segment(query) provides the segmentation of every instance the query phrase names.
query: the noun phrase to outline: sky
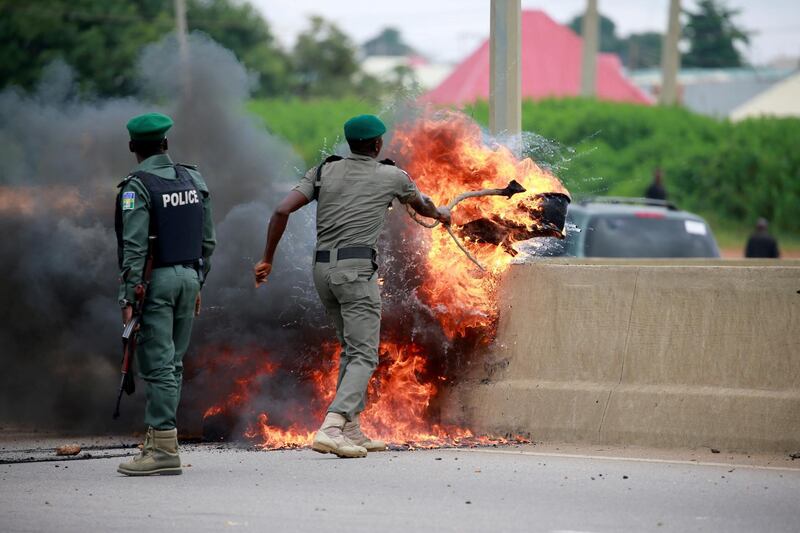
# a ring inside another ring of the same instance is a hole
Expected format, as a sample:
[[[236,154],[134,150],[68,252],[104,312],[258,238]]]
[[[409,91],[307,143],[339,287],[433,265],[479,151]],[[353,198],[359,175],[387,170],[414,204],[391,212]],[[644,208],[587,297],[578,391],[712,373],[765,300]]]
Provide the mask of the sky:
[[[359,44],[376,35],[385,26],[397,27],[410,45],[431,59],[448,62],[457,62],[467,56],[489,35],[489,0],[250,0],[264,15],[274,32],[285,46],[292,46],[297,34],[305,29],[309,15],[317,14],[336,23]],[[745,57],[754,64],[764,63],[779,56],[800,56],[800,0],[727,0],[727,6],[742,10],[737,20],[740,26],[753,32],[749,48],[744,50]],[[598,0],[600,12],[616,22],[618,36],[651,30],[665,31],[669,0]],[[522,9],[542,9],[558,22],[566,23],[585,8],[587,0],[522,0]],[[683,0],[683,8],[692,9],[696,3],[692,0]]]

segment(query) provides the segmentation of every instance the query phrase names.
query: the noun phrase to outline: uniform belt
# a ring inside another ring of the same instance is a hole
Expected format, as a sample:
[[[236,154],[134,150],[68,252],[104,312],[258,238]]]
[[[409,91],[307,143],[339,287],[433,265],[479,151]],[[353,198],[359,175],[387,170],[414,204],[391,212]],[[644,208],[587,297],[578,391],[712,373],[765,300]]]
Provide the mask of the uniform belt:
[[[374,261],[376,257],[376,252],[373,248],[367,247],[349,247],[337,249],[337,260],[354,259],[369,259]],[[330,262],[330,250],[316,250],[315,262],[326,263]]]
[[[158,263],[152,266],[154,268],[162,268],[180,266],[188,268],[197,269],[198,267],[198,261],[190,262],[172,263],[166,264]]]

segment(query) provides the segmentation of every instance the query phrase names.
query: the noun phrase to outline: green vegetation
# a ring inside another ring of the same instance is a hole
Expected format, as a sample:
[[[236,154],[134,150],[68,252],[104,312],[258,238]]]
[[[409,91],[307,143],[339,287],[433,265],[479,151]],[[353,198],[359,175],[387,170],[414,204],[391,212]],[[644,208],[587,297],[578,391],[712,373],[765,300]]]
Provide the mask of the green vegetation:
[[[293,94],[306,98],[324,97],[329,98],[341,98],[350,95],[364,95],[373,100],[377,99],[384,89],[384,84],[361,71],[356,51],[356,45],[336,25],[316,16],[311,16],[309,29],[299,35],[292,53],[291,62],[293,69],[292,85],[294,89]]]
[[[757,119],[734,124],[694,114],[681,108],[652,107],[575,99],[523,103],[523,129],[537,134],[526,142],[527,154],[553,170],[576,196],[603,194],[641,196],[651,180],[655,167],[662,167],[669,195],[679,206],[705,216],[717,231],[724,246],[739,245],[759,215],[772,221],[772,229],[786,242],[800,243],[800,153],[795,149],[796,139],[800,138],[800,119]],[[261,117],[270,129],[293,144],[309,165],[313,164],[341,138],[341,124],[353,114],[377,111],[372,104],[354,99],[301,101],[269,99],[250,102],[249,110]],[[464,110],[485,126],[488,122],[488,105],[482,101]]]
[[[34,3],[15,0],[0,0],[0,88],[12,83],[29,89],[36,84],[43,68],[53,60],[60,59],[75,69],[82,89],[86,93],[104,96],[123,96],[136,92],[136,63],[143,46],[158,40],[175,28],[173,3],[160,0],[101,1],[97,0],[38,0]],[[202,31],[233,52],[259,78],[261,94],[275,94],[288,90],[289,59],[277,44],[266,22],[250,4],[226,0],[187,0],[187,19],[189,29]]]
[[[288,141],[303,158],[309,166],[317,163],[324,154],[330,154],[337,143],[344,142],[343,133],[343,125],[345,121],[355,115],[367,113],[376,113],[375,105],[355,98],[302,100],[297,98],[290,99],[266,99],[252,100],[246,108],[261,120],[268,130]]]
[[[744,65],[742,55],[736,47],[736,43],[749,44],[748,32],[738,27],[733,20],[741,11],[729,8],[722,0],[701,0],[697,3],[696,11],[683,11],[687,18],[683,31],[689,45],[688,51],[682,55],[682,63],[683,67],[706,68],[721,68],[740,67]]]
[[[42,0],[34,2],[25,2],[14,0],[0,0],[0,88],[12,83],[29,89],[35,85],[43,68],[53,60],[62,60],[75,68],[83,89],[89,93],[118,95],[131,93],[135,90],[134,77],[135,63],[143,44],[159,39],[174,26],[170,13],[162,8],[160,0],[139,0],[128,2],[99,2],[95,0]]]
[[[234,53],[239,60],[258,78],[256,93],[260,95],[270,95],[281,94],[291,89],[290,70],[291,72],[290,57],[281,47],[272,33],[266,21],[251,4],[226,0],[187,0],[187,26],[189,31],[201,31]],[[160,2],[161,7],[169,12],[173,2]]]
[[[364,43],[363,48],[365,55],[370,56],[380,55],[383,56],[402,56],[414,53],[413,48],[404,42],[400,30],[389,27],[382,30],[380,34]]]
[[[61,60],[74,68],[83,94],[102,96],[128,96],[136,93],[136,63],[144,46],[161,39],[176,28],[173,1],[149,0],[108,1],[102,0],[38,0],[31,2],[16,0],[0,0],[0,89],[13,84],[29,90],[39,81],[43,68],[54,60]],[[240,0],[186,0],[188,31],[202,31],[234,53],[258,81],[255,90],[257,96],[299,95],[308,97],[325,96],[337,98],[352,95],[377,99],[396,88],[395,82],[384,83],[362,72],[357,57],[357,46],[334,24],[317,17],[311,17],[308,28],[299,35],[296,45],[290,50],[285,49],[274,37],[267,22],[252,4]]]

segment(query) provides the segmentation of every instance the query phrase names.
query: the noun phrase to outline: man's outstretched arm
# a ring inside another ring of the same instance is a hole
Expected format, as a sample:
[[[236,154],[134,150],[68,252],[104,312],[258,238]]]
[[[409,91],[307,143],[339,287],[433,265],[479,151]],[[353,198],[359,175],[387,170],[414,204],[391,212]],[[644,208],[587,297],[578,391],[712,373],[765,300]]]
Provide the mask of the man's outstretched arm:
[[[431,198],[424,194],[420,193],[414,198],[407,203],[419,214],[426,217],[435,219],[444,224],[449,226],[451,219],[450,210],[445,206],[437,207]]]
[[[305,205],[310,201],[305,195],[300,192],[293,190],[284,198],[276,208],[271,217],[268,225],[267,238],[263,257],[261,261],[255,265],[254,270],[255,278],[257,287],[262,283],[266,282],[269,275],[271,273],[274,254],[287,226],[289,215]]]

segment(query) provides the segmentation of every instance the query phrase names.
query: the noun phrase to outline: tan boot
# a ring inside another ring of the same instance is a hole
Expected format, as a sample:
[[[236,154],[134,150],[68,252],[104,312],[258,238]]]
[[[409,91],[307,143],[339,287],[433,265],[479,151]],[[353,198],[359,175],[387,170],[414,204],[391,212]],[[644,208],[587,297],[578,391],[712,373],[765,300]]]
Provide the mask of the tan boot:
[[[166,475],[182,474],[180,458],[178,452],[177,429],[165,430],[156,430],[148,428],[142,452],[130,461],[119,464],[118,472],[129,476]]]
[[[331,453],[343,458],[355,458],[364,457],[368,454],[366,449],[353,443],[345,437],[342,431],[346,421],[345,417],[338,413],[328,412],[321,428],[317,431],[312,445],[312,449],[320,453]]]
[[[360,425],[359,415],[357,415],[350,421],[346,422],[343,428],[343,434],[353,443],[363,447],[369,452],[385,451],[387,448],[386,442],[371,439],[362,432]]]

